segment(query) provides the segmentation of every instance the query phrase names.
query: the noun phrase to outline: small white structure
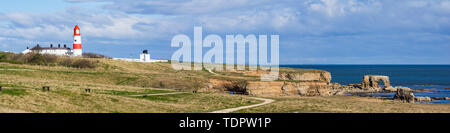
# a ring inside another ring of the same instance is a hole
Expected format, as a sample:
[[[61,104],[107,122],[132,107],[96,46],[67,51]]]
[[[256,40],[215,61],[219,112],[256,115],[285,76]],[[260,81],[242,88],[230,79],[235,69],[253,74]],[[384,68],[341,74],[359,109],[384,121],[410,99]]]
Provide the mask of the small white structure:
[[[72,51],[71,48],[68,48],[67,45],[63,45],[65,46],[63,47],[62,48],[60,44],[58,44],[58,47],[53,47],[53,44],[50,45],[50,47],[40,47],[38,43],[36,46],[30,49],[28,48],[22,52],[23,54],[32,53],[49,54],[51,54],[61,56],[67,56],[72,55]]]
[[[150,57],[150,53],[149,55],[148,50],[144,50],[140,55],[140,59],[123,58],[112,58],[115,60],[121,60],[131,62],[141,62],[146,63],[161,62],[168,62],[168,60],[156,59],[151,59]]]
[[[140,62],[150,62],[151,61],[150,56],[150,54],[148,54],[148,50],[144,50],[142,54],[140,54]]]

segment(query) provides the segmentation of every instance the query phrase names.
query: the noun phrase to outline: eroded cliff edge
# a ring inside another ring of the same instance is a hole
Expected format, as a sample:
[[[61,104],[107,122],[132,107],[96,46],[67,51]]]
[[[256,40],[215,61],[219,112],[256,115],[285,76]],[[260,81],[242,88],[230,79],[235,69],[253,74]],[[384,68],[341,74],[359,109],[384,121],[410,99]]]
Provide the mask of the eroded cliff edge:
[[[209,84],[201,91],[228,91],[233,93],[237,93],[258,96],[279,96],[290,95],[313,96],[327,96],[332,95],[330,88],[331,75],[329,72],[321,70],[305,69],[301,69],[281,68],[279,75],[279,79],[275,81],[261,81],[256,78],[263,74],[269,73],[267,71],[227,71],[226,73],[228,74],[227,78],[222,79],[218,78],[211,78]],[[254,77],[252,78],[235,78],[229,75],[240,75],[243,77]]]

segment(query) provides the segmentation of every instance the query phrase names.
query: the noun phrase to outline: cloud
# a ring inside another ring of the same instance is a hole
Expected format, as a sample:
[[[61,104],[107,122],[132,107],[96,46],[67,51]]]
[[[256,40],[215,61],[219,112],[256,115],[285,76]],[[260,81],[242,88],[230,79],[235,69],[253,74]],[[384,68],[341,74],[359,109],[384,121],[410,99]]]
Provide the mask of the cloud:
[[[361,58],[365,57],[373,59],[383,53],[389,57],[405,58],[388,52],[396,52],[402,55],[411,53],[407,51],[414,51],[420,53],[413,56],[444,58],[448,59],[449,55],[440,50],[436,50],[435,46],[444,47],[450,43],[450,2],[446,0],[325,0],[229,0],[154,0],[150,1],[142,0],[65,0],[76,5],[68,7],[65,11],[50,13],[8,12],[0,14],[0,37],[21,39],[44,42],[71,42],[71,33],[75,24],[81,25],[84,41],[91,44],[132,46],[129,45],[146,45],[151,44],[152,48],[170,50],[167,45],[172,37],[177,34],[191,34],[194,26],[203,26],[204,34],[218,34],[222,36],[229,34],[279,34],[283,51],[281,57],[309,58],[305,61],[312,63],[325,63],[336,57],[340,57],[362,62]],[[101,2],[100,10],[76,6],[77,2],[87,4]],[[385,51],[386,47],[399,48],[385,53],[379,51]],[[306,54],[298,54],[300,51]],[[14,45],[13,41],[8,42]],[[406,47],[410,45],[415,47]]]

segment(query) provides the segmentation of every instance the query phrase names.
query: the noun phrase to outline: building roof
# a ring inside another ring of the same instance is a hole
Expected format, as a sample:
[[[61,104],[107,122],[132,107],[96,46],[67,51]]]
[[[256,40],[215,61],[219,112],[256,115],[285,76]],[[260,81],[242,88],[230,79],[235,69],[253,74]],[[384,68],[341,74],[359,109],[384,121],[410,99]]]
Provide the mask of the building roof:
[[[59,50],[57,49],[62,50],[71,50],[71,48],[65,47],[41,47],[38,45],[34,47],[29,50]]]

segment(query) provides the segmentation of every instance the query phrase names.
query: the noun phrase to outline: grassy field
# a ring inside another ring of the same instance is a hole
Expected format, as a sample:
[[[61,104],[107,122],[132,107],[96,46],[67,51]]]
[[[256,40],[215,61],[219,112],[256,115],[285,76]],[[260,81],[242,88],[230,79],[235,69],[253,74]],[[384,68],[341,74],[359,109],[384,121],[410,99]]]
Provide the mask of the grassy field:
[[[216,110],[245,105],[255,104],[261,102],[244,96],[213,93],[192,93],[191,90],[197,86],[203,85],[212,74],[205,71],[174,71],[168,63],[153,63],[149,64],[128,62],[105,59],[91,59],[94,60],[100,60],[101,67],[93,69],[81,69],[57,66],[45,66],[18,64],[0,63],[0,84],[3,88],[0,94],[0,112],[72,112],[76,113],[93,112],[107,113],[116,112],[125,112],[129,113],[138,112],[208,112]],[[134,97],[128,95],[147,94],[166,93],[181,91],[188,92],[183,94],[167,95],[162,96]],[[51,90],[49,92],[41,90],[43,86],[50,86]],[[89,87],[92,91],[89,93],[84,90]]]
[[[259,80],[253,76],[246,76],[240,73],[222,72],[211,73],[205,70],[193,71],[177,71],[172,69],[170,63],[137,63],[104,59],[87,59],[97,62],[99,66],[95,68],[83,69],[60,66],[46,66],[19,64],[0,63],[0,84],[3,88],[0,94],[0,112],[28,112],[73,113],[112,113],[116,112],[125,113],[162,113],[171,112],[175,113],[192,112],[207,112],[246,105],[256,104],[262,102],[243,95],[231,95],[223,93],[191,93],[195,89],[206,85],[209,79],[236,80]],[[412,104],[395,102],[369,98],[347,96],[331,97],[303,97],[294,96],[290,97],[267,97],[276,101],[270,104],[254,108],[238,111],[242,112],[260,113],[283,112],[290,113],[297,112],[450,112],[450,106],[446,104]],[[129,95],[150,94],[181,92],[187,93],[161,96],[133,97]],[[296,72],[314,72],[319,70],[281,68],[281,71]],[[42,86],[51,86],[50,91],[43,91]],[[92,92],[86,92],[85,88],[90,88]]]
[[[136,87],[113,85],[96,84],[92,83],[77,84],[70,81],[48,80],[38,80],[29,77],[11,76],[0,75],[2,81],[7,80],[7,83],[2,82],[3,89],[0,95],[0,111],[5,112],[42,112],[63,113],[67,112],[74,113],[79,113],[96,112],[101,113],[124,112],[130,113],[137,112],[152,112],[156,113],[169,112],[207,112],[225,108],[253,104],[261,102],[242,96],[235,96],[211,93],[189,93],[159,96],[133,97],[128,95],[143,94],[152,94],[174,92],[174,90]],[[39,87],[46,85],[51,86],[50,91],[44,91]],[[91,92],[87,92],[82,88],[92,88]]]
[[[405,103],[396,101],[388,100],[384,100],[376,98],[367,97],[347,96],[316,97],[309,97],[289,96],[287,97],[266,97],[268,98],[276,100],[274,103],[254,108],[242,110],[238,111],[238,113],[257,113],[261,112],[274,113],[450,113],[450,105],[448,104],[417,103]]]

